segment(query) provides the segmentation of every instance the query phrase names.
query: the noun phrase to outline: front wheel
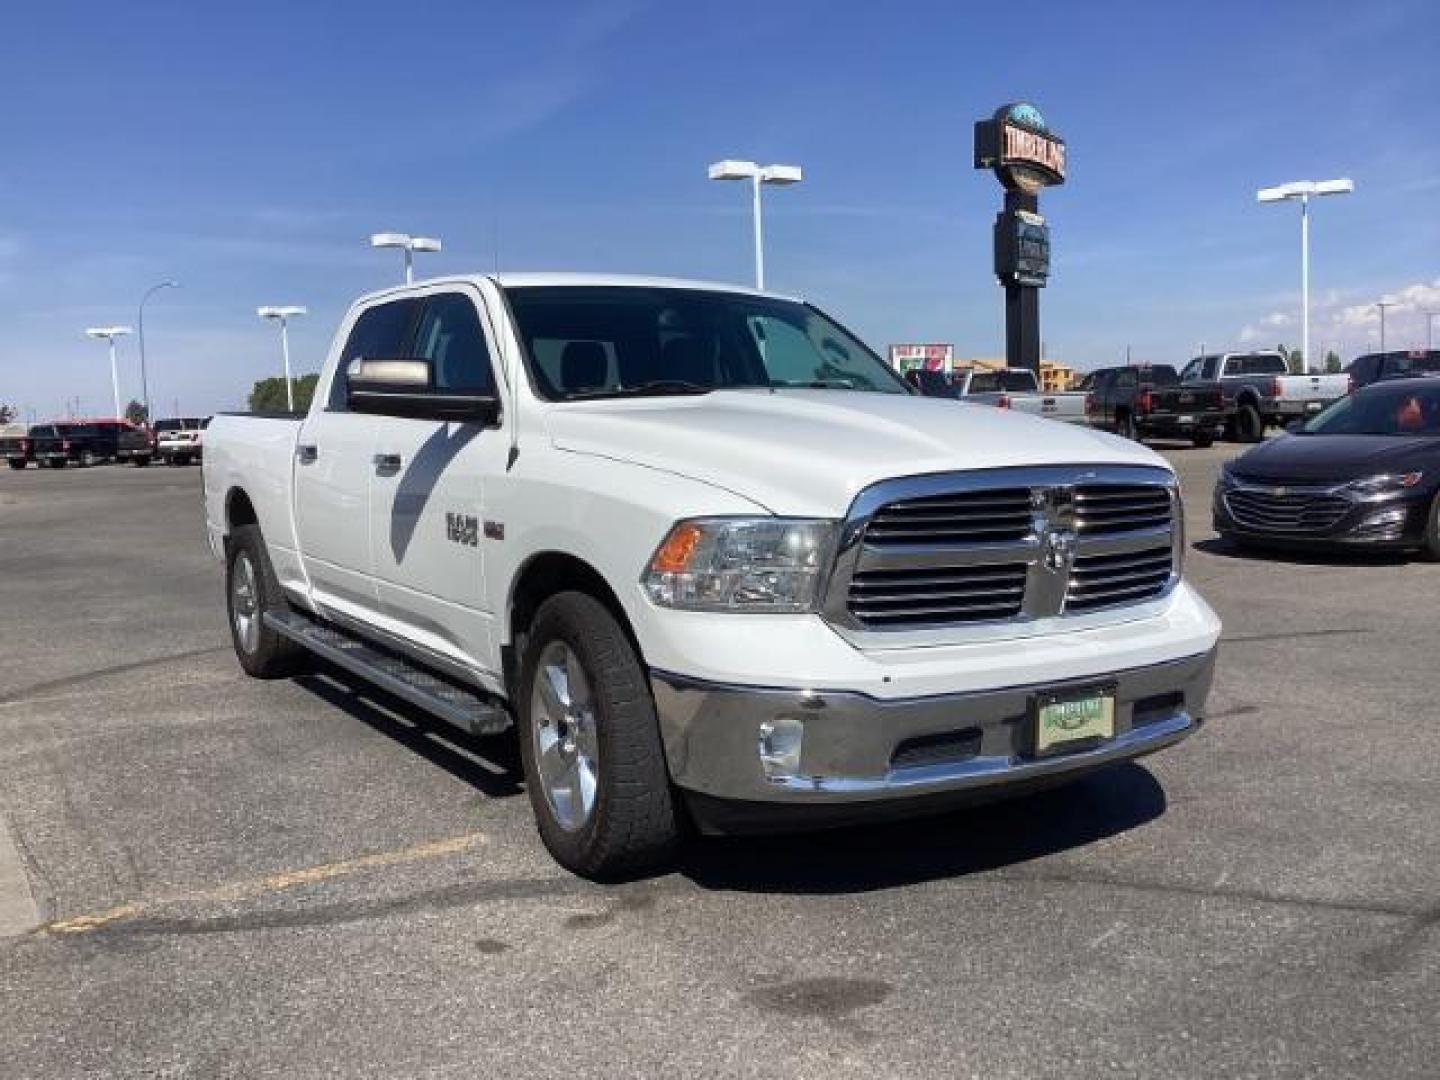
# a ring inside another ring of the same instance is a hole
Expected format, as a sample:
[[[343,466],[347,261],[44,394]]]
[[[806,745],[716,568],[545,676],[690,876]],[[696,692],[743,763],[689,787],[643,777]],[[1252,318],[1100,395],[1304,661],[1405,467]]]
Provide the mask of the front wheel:
[[[146,455],[139,455],[132,458],[132,463],[135,467],[140,468],[147,467],[151,462],[150,456]]]
[[[587,594],[566,591],[551,598],[539,607],[524,644],[516,704],[521,726],[520,744],[528,794],[542,840],[558,863],[580,876],[601,880],[631,877],[659,868],[674,855],[680,836],[680,815],[667,770],[654,703],[640,661],[628,637],[606,606]]]
[[[93,451],[86,450],[82,452],[79,461],[80,466],[88,468],[95,466],[98,460]]]
[[[1427,524],[1420,553],[1426,561],[1440,562],[1440,495],[1437,495],[1430,508]]]
[[[26,466],[25,460],[21,459],[7,459],[8,461],[9,467],[15,470],[23,470]]]

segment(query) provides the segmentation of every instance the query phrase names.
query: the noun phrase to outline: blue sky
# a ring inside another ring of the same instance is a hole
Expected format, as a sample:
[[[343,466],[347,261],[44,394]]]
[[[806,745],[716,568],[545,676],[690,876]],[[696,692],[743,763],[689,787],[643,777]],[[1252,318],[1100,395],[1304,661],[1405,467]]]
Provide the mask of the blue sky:
[[[802,164],[805,183],[767,193],[767,273],[771,287],[812,296],[878,347],[894,341],[953,341],[960,356],[1003,351],[1003,299],[990,274],[990,225],[1001,198],[993,176],[971,169],[971,123],[1008,99],[1033,100],[1069,142],[1071,182],[1042,198],[1052,228],[1053,274],[1041,306],[1047,353],[1085,368],[1134,356],[1180,362],[1199,344],[1298,342],[1298,210],[1254,204],[1255,187],[1296,179],[1352,175],[1358,192],[1315,206],[1312,256],[1313,346],[1352,355],[1377,339],[1372,300],[1388,292],[1406,301],[1387,320],[1391,345],[1424,341],[1422,308],[1440,309],[1440,8],[1428,0],[1371,3],[1041,4],[822,0],[484,3],[56,3],[12,10],[0,42],[0,398],[50,416],[78,394],[85,412],[109,412],[109,377],[103,346],[82,337],[86,325],[135,322],[135,303],[152,282],[180,279],[147,308],[147,352],[156,413],[240,407],[253,381],[279,366],[275,331],[253,315],[258,303],[306,303],[312,312],[291,334],[296,369],[317,368],[335,323],[353,296],[396,279],[399,256],[367,249],[367,234],[389,228],[442,236],[446,251],[422,261],[426,273],[504,268],[636,271],[747,281],[752,271],[745,189],[705,180],[705,164],[722,156]],[[122,344],[122,395],[139,396],[134,339]]]

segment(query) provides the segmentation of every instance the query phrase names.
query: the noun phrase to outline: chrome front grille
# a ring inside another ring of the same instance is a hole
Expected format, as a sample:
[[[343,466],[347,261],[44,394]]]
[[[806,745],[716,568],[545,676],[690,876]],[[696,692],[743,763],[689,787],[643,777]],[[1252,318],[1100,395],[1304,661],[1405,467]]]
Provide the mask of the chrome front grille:
[[[1353,505],[1349,500],[1327,488],[1276,488],[1243,487],[1225,491],[1224,497],[1231,515],[1240,526],[1267,532],[1290,533],[1324,532],[1334,527]]]
[[[1082,614],[1151,600],[1166,594],[1176,582],[1181,541],[1173,476],[1164,469],[1139,466],[1023,468],[924,476],[884,482],[862,491],[847,518],[825,605],[825,616],[840,627],[859,632],[927,631]]]
[[[1029,489],[1021,487],[988,491],[960,492],[891,503],[877,509],[866,530],[866,542],[873,546],[974,543],[1023,539],[1030,531],[1032,524],[1031,494]]]
[[[965,623],[1017,617],[1022,610],[1028,566],[1022,561],[935,569],[860,571],[851,578],[849,608],[856,620],[868,629],[910,625],[918,622]]]
[[[1133,552],[1078,556],[1075,560],[1066,594],[1065,613],[1075,613],[1148,599],[1162,592],[1168,585],[1174,562],[1172,547],[1168,544]]]
[[[1137,531],[1169,527],[1172,512],[1170,491],[1167,487],[1141,484],[1086,484],[1075,487],[1075,529],[1079,534]]]

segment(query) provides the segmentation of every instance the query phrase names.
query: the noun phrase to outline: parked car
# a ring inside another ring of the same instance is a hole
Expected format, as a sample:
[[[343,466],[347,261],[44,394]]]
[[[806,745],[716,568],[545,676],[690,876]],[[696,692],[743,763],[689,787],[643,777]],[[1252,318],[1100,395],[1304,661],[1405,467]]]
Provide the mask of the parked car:
[[[138,465],[148,464],[152,452],[147,431],[124,420],[94,419],[58,422],[32,427],[30,436],[33,456],[39,465],[62,468],[68,464],[87,466],[116,461],[131,461]]]
[[[1028,369],[1009,368],[1001,370],[968,370],[957,373],[955,386],[959,400],[974,404],[986,404],[1070,423],[1086,423],[1085,394],[1081,392],[1047,392],[1042,390],[1036,374]]]
[[[1220,622],[1182,577],[1181,499],[1173,470],[1151,450],[1099,433],[997,409],[971,409],[959,424],[952,403],[924,399],[844,327],[803,301],[726,286],[621,276],[525,274],[452,278],[392,289],[359,300],[339,327],[306,417],[217,416],[209,429],[203,470],[208,537],[226,566],[228,615],[238,661],[254,677],[283,676],[314,653],[475,734],[517,729],[527,789],[544,843],[563,866],[593,878],[632,874],[668,861],[688,818],[705,831],[806,827],[1016,791],[1162,748],[1196,730],[1210,683]]]
[[[1172,365],[1145,365],[1098,369],[1087,376],[1088,389],[1084,397],[1086,414],[1091,425],[1133,439],[1154,437],[1188,439],[1197,447],[1209,447],[1223,430],[1226,415],[1222,389],[1218,384],[1193,382],[1183,384]]]
[[[167,465],[187,465],[201,460],[203,456],[203,432],[210,418],[187,417],[162,419],[155,423],[156,453]]]
[[[1217,381],[1223,387],[1227,411],[1226,437],[1244,442],[1258,442],[1270,426],[1283,425],[1294,419],[1312,416],[1350,391],[1349,378],[1343,374],[1321,375],[1290,375],[1285,357],[1278,350],[1248,353],[1228,353],[1199,357],[1191,361],[1181,373],[1181,382],[1206,384]]]
[[[30,429],[29,425],[17,423],[0,425],[0,456],[4,457],[12,469],[24,469],[33,458],[31,441],[29,435]]]
[[[1431,374],[1440,373],[1440,350],[1410,350],[1368,354],[1356,358],[1345,369],[1352,391],[1380,380],[1416,374]]]
[[[1440,558],[1440,386],[1440,379],[1411,377],[1385,380],[1360,389],[1308,421],[1295,424],[1291,433],[1257,446],[1226,465],[1215,488],[1213,510],[1215,531],[1235,542],[1312,547],[1362,547],[1372,549],[1416,549],[1432,559]]]

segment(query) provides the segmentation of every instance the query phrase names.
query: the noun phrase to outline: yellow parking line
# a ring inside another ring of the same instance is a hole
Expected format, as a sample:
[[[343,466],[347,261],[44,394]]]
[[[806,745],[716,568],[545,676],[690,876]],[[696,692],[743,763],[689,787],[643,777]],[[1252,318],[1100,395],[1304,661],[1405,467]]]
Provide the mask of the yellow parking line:
[[[103,911],[53,921],[38,928],[38,932],[54,934],[81,934],[137,917],[162,905],[180,903],[224,902],[266,895],[371,869],[411,863],[466,852],[486,842],[484,834],[471,833],[413,846],[225,884],[209,889],[158,896],[147,901],[128,903]]]

